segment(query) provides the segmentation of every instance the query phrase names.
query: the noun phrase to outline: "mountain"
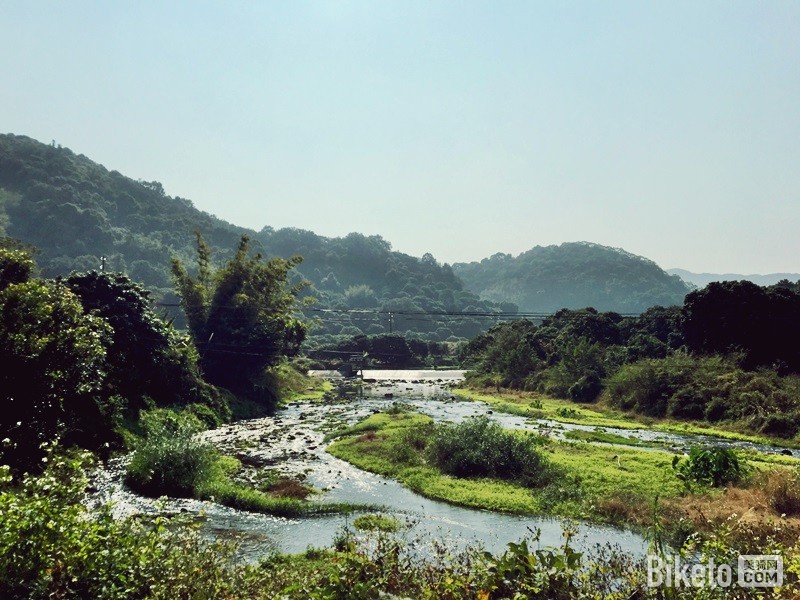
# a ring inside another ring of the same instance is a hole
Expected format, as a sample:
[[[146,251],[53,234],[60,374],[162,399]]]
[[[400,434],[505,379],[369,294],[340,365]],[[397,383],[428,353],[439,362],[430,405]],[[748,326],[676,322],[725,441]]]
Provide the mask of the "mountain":
[[[438,263],[430,254],[419,258],[393,251],[390,244],[379,236],[365,236],[354,232],[342,238],[326,238],[305,230],[265,228],[258,232],[231,224],[196,209],[188,199],[167,196],[160,182],[136,181],[60,146],[43,144],[26,136],[0,135],[0,235],[14,238],[39,249],[37,260],[45,277],[99,268],[102,255],[109,269],[125,272],[154,291],[156,297],[175,303],[170,276],[170,258],[175,256],[193,265],[195,254],[195,231],[200,231],[215,251],[218,263],[233,252],[241,235],[250,235],[254,247],[267,256],[304,256],[297,273],[314,284],[310,293],[319,299],[318,306],[333,312],[310,312],[318,321],[315,333],[356,335],[360,333],[415,332],[443,340],[452,336],[471,337],[483,330],[487,319],[418,314],[457,312],[490,313],[515,311],[516,306],[482,300],[467,290],[449,266]],[[395,311],[393,317],[375,311]]]
[[[686,282],[702,288],[712,282],[733,281],[747,280],[761,286],[770,286],[784,280],[792,282],[800,281],[800,273],[785,273],[759,274],[752,274],[748,275],[729,273],[722,274],[704,273],[695,273],[683,269],[676,268],[665,271],[672,275],[676,275]]]
[[[482,299],[496,301],[500,299],[517,304],[522,311],[549,312],[562,308],[580,308],[591,306],[602,311],[614,311],[626,313],[639,313],[654,305],[668,306],[682,303],[684,296],[692,289],[678,277],[668,274],[650,260],[619,249],[586,242],[575,242],[549,246],[537,246],[515,257],[500,253],[478,262],[453,264],[453,270],[464,282],[466,288],[478,294]]]
[[[267,256],[304,256],[297,273],[313,283],[310,293],[318,299],[318,310],[308,313],[317,319],[316,336],[397,333],[419,334],[439,341],[454,337],[472,337],[496,321],[490,314],[524,311],[545,311],[592,306],[600,310],[639,312],[655,304],[679,304],[689,288],[678,278],[669,276],[650,261],[620,250],[587,243],[573,243],[535,248],[515,258],[501,253],[477,263],[446,265],[429,254],[419,258],[396,252],[384,238],[353,233],[341,238],[328,238],[297,228],[251,230],[233,225],[195,208],[189,199],[168,196],[159,182],[136,181],[59,146],[43,144],[26,136],[0,135],[0,237],[6,235],[39,248],[37,260],[45,277],[98,268],[103,255],[108,269],[125,272],[154,291],[155,298],[175,303],[170,274],[170,257],[177,257],[192,265],[195,257],[195,231],[200,231],[215,251],[215,259],[220,263],[234,251],[241,234],[249,235],[255,248]]]

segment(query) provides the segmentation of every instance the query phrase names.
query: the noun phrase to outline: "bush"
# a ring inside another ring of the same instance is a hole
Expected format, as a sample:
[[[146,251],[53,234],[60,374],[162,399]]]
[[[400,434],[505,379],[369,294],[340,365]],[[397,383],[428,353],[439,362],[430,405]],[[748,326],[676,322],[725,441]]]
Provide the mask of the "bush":
[[[734,451],[728,448],[718,447],[709,448],[693,447],[685,458],[674,456],[672,466],[678,477],[688,484],[692,482],[714,487],[718,487],[730,483],[738,482],[744,479],[749,472],[749,468],[744,459],[740,459]]]
[[[764,474],[759,482],[759,486],[763,489],[772,508],[780,514],[791,516],[800,514],[800,471],[795,470],[777,470]]]
[[[592,402],[596,400],[602,389],[600,377],[595,373],[590,373],[583,376],[571,386],[569,388],[568,393],[571,400],[578,402]]]
[[[459,477],[490,477],[509,480],[515,480],[530,487],[544,485],[550,479],[552,468],[537,447],[540,442],[534,436],[517,434],[506,431],[498,424],[482,416],[468,419],[457,425],[443,425],[436,429],[428,445],[427,454],[429,460],[444,472]]]
[[[371,531],[394,532],[399,531],[403,525],[397,518],[391,515],[375,514],[366,514],[358,517],[354,520],[353,525],[357,530],[364,531]]]
[[[177,413],[163,409],[143,413],[142,421],[148,436],[135,451],[126,473],[126,483],[133,489],[145,495],[154,496],[196,497],[200,489],[214,478],[216,466],[219,460],[219,454],[211,445],[197,440],[193,437],[202,427],[197,417],[188,413]]]
[[[217,544],[207,544],[201,541],[196,531],[184,521],[159,517],[151,521],[139,519],[115,519],[108,507],[90,512],[81,500],[88,481],[84,472],[88,465],[88,455],[57,455],[49,452],[46,471],[40,476],[27,476],[15,485],[9,481],[7,468],[0,466],[0,598],[95,598],[112,599],[139,598],[189,598],[232,597],[238,574],[230,565],[230,548]]]
[[[773,414],[766,417],[759,428],[759,432],[788,439],[792,438],[797,434],[800,424],[797,412],[790,414]]]
[[[678,353],[665,359],[642,361],[624,366],[607,380],[605,397],[612,406],[654,417],[667,417],[717,422],[725,420],[738,421],[750,428],[766,434],[789,438],[795,436],[800,428],[800,379],[792,376],[782,377],[771,371],[748,372],[738,368],[735,364],[720,357],[695,358]]]

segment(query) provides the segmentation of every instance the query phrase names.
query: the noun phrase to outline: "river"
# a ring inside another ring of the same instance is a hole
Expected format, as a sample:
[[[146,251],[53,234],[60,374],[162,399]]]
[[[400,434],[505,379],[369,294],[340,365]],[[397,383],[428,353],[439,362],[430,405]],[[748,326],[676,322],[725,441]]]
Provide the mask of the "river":
[[[408,526],[402,535],[420,547],[437,540],[454,549],[479,545],[492,552],[501,552],[509,542],[528,536],[532,530],[540,530],[540,545],[557,546],[564,543],[560,518],[526,517],[458,507],[425,498],[391,480],[361,470],[326,453],[325,434],[401,402],[439,421],[457,422],[470,416],[492,413],[489,405],[453,397],[447,387],[462,378],[462,371],[365,371],[365,386],[349,386],[342,381],[338,398],[322,403],[297,403],[279,410],[275,416],[236,422],[201,434],[224,452],[236,455],[246,464],[275,469],[288,476],[299,477],[322,492],[319,501],[380,505]],[[297,518],[282,518],[230,509],[211,502],[183,499],[154,500],[133,494],[121,483],[125,458],[120,458],[97,475],[95,503],[112,501],[118,515],[165,512],[184,512],[203,520],[203,531],[210,537],[235,541],[244,560],[255,560],[274,551],[294,553],[313,547],[329,547],[337,535],[355,517],[340,515]],[[638,534],[616,528],[580,523],[572,546],[586,551],[600,544],[612,544],[633,555],[640,556],[646,552],[646,543]],[[490,416],[506,427],[531,429],[552,428],[553,435],[570,428],[585,428],[493,412]],[[655,437],[680,447],[697,441],[696,437],[625,429],[619,433],[651,440]],[[755,446],[747,443],[729,442],[733,445]],[[763,450],[781,452],[778,447]]]

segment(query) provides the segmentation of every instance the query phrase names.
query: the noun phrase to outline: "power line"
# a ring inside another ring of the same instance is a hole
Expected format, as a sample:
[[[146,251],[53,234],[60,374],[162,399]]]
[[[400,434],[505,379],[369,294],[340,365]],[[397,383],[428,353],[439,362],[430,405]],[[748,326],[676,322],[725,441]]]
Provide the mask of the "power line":
[[[384,316],[390,319],[397,316],[417,316],[440,317],[515,319],[532,319],[539,320],[556,316],[559,311],[553,312],[538,311],[534,312],[506,312],[472,311],[392,310],[384,309],[299,307],[297,311],[327,314],[374,316]],[[580,309],[565,309],[572,310],[572,314],[562,315],[567,318],[578,318],[590,313],[585,313]],[[623,318],[631,318],[638,317],[642,313],[627,313],[608,311]],[[153,303],[160,307],[181,307],[180,303],[161,303]],[[235,305],[219,305],[214,307],[234,310],[241,307]],[[285,311],[276,309],[261,311],[268,313],[281,313]],[[605,313],[595,313],[600,315]]]

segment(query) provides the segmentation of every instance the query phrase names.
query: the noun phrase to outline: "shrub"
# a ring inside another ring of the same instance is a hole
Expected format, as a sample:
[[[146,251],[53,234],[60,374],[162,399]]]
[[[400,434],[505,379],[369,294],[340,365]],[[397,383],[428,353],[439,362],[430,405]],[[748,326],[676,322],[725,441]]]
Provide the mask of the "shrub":
[[[198,495],[198,491],[214,477],[219,454],[211,445],[197,440],[194,436],[202,427],[197,417],[188,413],[178,413],[163,409],[143,413],[142,421],[148,436],[136,450],[127,469],[126,482],[132,489],[149,496],[161,496],[194,497]]]
[[[764,491],[768,499],[770,506],[780,514],[791,516],[800,514],[800,471],[795,470],[775,470],[763,475],[759,485]]]
[[[683,458],[677,456],[673,457],[672,466],[678,477],[688,484],[692,482],[714,487],[719,487],[726,484],[741,481],[749,472],[749,468],[744,459],[740,459],[734,451],[728,448],[719,447],[705,448],[696,446],[691,449],[689,455]]]
[[[797,412],[790,414],[773,414],[764,418],[759,428],[759,432],[788,439],[793,438],[797,433],[800,426]]]
[[[606,398],[612,406],[650,416],[700,420],[704,418],[712,422],[727,420],[739,421],[757,431],[787,438],[795,436],[800,428],[800,404],[800,379],[792,376],[782,377],[771,371],[748,372],[738,368],[735,364],[720,357],[693,358],[684,354],[678,353],[665,359],[642,361],[624,366],[606,381]]]
[[[443,425],[436,429],[428,445],[427,454],[429,460],[444,472],[459,477],[490,477],[517,481],[528,486],[544,485],[550,478],[552,469],[546,459],[536,446],[540,443],[535,436],[519,435],[504,430],[500,425],[484,416],[468,419],[456,425]]]
[[[101,598],[106,599],[145,598],[189,598],[232,597],[238,573],[230,566],[230,547],[202,542],[195,530],[179,519],[115,519],[108,506],[91,512],[81,501],[88,482],[84,471],[89,465],[87,455],[59,455],[49,452],[46,471],[40,476],[26,476],[15,485],[10,485],[6,467],[0,467],[0,598]]]
[[[395,517],[390,515],[374,514],[366,514],[358,517],[354,520],[353,525],[356,529],[363,531],[371,531],[394,532],[399,531],[402,527],[402,523]]]
[[[583,376],[570,386],[568,392],[570,399],[577,402],[592,402],[596,400],[602,389],[600,377],[595,373],[590,373]]]

